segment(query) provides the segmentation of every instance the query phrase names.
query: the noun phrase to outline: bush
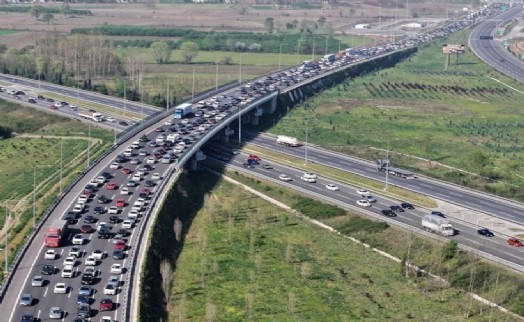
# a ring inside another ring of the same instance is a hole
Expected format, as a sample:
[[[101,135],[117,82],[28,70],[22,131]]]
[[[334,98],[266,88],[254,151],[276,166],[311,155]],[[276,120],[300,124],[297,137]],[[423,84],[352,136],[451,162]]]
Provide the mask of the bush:
[[[369,219],[358,217],[352,217],[337,229],[342,233],[348,235],[356,233],[363,233],[361,232],[370,233],[379,233],[390,227],[386,222],[374,221]]]
[[[317,219],[322,219],[334,217],[341,216],[345,214],[345,210],[333,205],[326,204],[319,201],[304,197],[300,197],[297,202],[292,205],[292,208],[312,218]]]

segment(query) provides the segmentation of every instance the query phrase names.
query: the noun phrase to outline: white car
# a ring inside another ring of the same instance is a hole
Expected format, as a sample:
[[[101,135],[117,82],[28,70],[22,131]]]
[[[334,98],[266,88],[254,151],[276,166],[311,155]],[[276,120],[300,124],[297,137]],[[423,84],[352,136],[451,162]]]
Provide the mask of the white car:
[[[45,281],[43,277],[41,276],[34,276],[32,280],[31,285],[34,287],[43,287],[45,283]]]
[[[95,250],[91,253],[91,257],[95,258],[93,259],[101,260],[103,259],[105,254],[102,250],[97,249]]]
[[[130,191],[128,187],[126,186],[122,186],[120,190],[120,194],[125,195],[129,195]]]
[[[128,213],[128,218],[126,219],[132,220],[136,220],[139,216],[139,210],[133,209]]]
[[[85,261],[85,265],[88,266],[95,266],[99,263],[98,262],[93,256],[89,256],[87,257],[86,257]]]
[[[84,241],[84,236],[80,234],[78,234],[74,236],[72,240],[72,244],[75,245],[83,245]]]
[[[371,195],[370,192],[364,189],[360,189],[356,190],[356,193],[364,197],[365,196]]]
[[[338,191],[340,190],[339,187],[333,184],[328,184],[324,187],[327,187],[325,188],[331,191]]]
[[[68,255],[68,256],[77,257],[75,258],[81,257],[81,254],[82,252],[79,247],[73,247],[69,250]]]
[[[120,281],[118,277],[116,276],[110,276],[108,280],[107,284],[111,284],[112,285],[116,288],[120,285]]]
[[[88,200],[88,199],[87,195],[83,194],[81,195],[80,195],[77,201],[78,204],[85,204]]]
[[[154,164],[156,163],[156,159],[153,157],[147,157],[146,159],[146,163],[149,164]]]
[[[371,204],[368,200],[364,199],[356,201],[357,205],[365,207],[370,207],[371,205]]]
[[[108,208],[108,214],[113,215],[119,214],[118,213],[119,209],[117,208],[119,207],[113,206],[112,206]]]
[[[107,223],[105,222],[99,222],[97,226],[97,230],[100,230],[103,226],[107,227]]]
[[[64,266],[61,272],[61,277],[64,278],[73,278],[74,276],[74,269],[72,265],[67,265],[65,266]]]
[[[285,174],[281,174],[279,177],[280,180],[285,181],[292,181],[292,178]]]
[[[120,168],[120,164],[115,162],[113,162],[112,164],[111,162],[110,169],[118,169]]]
[[[60,282],[55,284],[53,291],[56,294],[66,294],[68,290],[68,287],[66,283],[65,283]]]
[[[117,289],[114,285],[110,284],[108,284],[104,287],[103,292],[103,294],[106,295],[115,295],[117,290]]]
[[[132,178],[132,180],[138,182],[142,180],[142,176],[140,174],[136,173],[135,173]]]
[[[63,264],[65,266],[70,265],[74,266],[76,262],[76,258],[72,256],[69,256],[65,258]]]
[[[112,123],[115,122],[115,119],[112,117],[109,116],[107,117],[106,118],[107,121]]]
[[[122,265],[118,263],[113,263],[110,269],[110,273],[113,274],[122,274],[123,269]]]
[[[103,316],[100,320],[100,322],[114,322],[110,316]]]
[[[50,249],[45,252],[44,258],[47,260],[54,260],[56,259],[56,255],[57,255],[55,251]]]
[[[125,229],[129,229],[133,228],[134,222],[135,222],[134,219],[129,219],[129,218],[125,220],[122,223],[122,228]]]
[[[79,203],[77,203],[73,208],[72,212],[73,211],[75,213],[82,213],[84,210],[84,205]]]

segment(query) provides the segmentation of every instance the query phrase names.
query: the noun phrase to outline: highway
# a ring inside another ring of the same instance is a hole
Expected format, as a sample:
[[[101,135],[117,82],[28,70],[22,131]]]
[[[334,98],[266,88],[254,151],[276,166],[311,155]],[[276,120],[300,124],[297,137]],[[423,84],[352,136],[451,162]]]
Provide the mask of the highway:
[[[514,201],[507,200],[452,184],[424,177],[420,177],[412,180],[407,180],[389,175],[388,178],[388,184],[401,187],[416,192],[453,203],[468,208],[510,221],[520,224],[524,224],[524,205]],[[379,172],[374,163],[355,158],[342,154],[330,151],[316,146],[308,145],[307,150],[307,154],[308,162],[314,162],[366,177],[375,180],[380,181],[385,183],[385,172]],[[282,153],[300,158],[305,158],[305,146],[291,148],[276,144],[274,137],[268,135],[251,132],[242,134],[245,141],[255,145]]]
[[[496,26],[513,18],[521,18],[522,14],[522,5],[509,9],[505,12],[497,16],[496,19],[490,19],[482,23],[475,28],[470,35],[469,41],[469,45],[471,49],[480,59],[500,72],[521,82],[524,83],[524,63],[505,49],[499,40],[491,39],[480,39],[480,36],[493,36],[495,32]]]
[[[299,178],[304,174],[303,170],[292,168],[263,159],[260,163],[252,168],[247,168],[243,166],[247,158],[247,154],[231,155],[231,149],[225,148],[221,150],[215,149],[209,152],[210,157],[216,161],[220,160],[233,170],[250,174],[297,191],[301,192],[348,209],[360,212],[387,221],[399,222],[408,227],[422,229],[421,220],[422,216],[429,213],[429,209],[419,208],[397,212],[397,217],[386,217],[381,214],[381,210],[386,209],[393,205],[399,205],[403,200],[395,200],[376,194],[372,194],[377,201],[370,207],[357,206],[356,201],[363,198],[355,192],[362,187],[352,186],[319,176],[316,183],[306,183]],[[459,243],[489,254],[508,262],[522,267],[522,259],[524,255],[524,248],[509,247],[507,243],[508,236],[498,235],[488,238],[478,234],[476,225],[448,217],[453,226],[459,233],[449,238],[455,240]],[[334,184],[339,187],[340,191],[331,191],[326,188],[326,184]],[[278,178],[282,173],[291,177],[292,181],[283,181]],[[272,167],[268,169],[264,168],[265,163]]]

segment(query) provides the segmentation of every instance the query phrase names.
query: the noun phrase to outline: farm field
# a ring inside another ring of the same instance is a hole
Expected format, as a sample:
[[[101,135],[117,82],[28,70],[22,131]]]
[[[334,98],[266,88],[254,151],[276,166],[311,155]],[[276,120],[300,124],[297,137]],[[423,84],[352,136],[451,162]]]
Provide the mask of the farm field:
[[[8,239],[9,259],[13,258],[16,251],[32,228],[33,185],[36,181],[36,191],[35,217],[37,221],[60,192],[60,186],[65,188],[86,165],[88,142],[91,142],[91,160],[93,160],[107,148],[112,141],[112,135],[103,130],[93,127],[91,131],[91,141],[88,140],[88,127],[78,121],[41,112],[28,107],[6,102],[0,100],[0,126],[10,128],[16,133],[14,138],[0,140],[0,174],[2,181],[0,188],[0,208],[2,213],[9,212],[7,224],[5,226],[5,216],[0,216],[0,236],[3,240],[5,232],[9,231]],[[0,253],[0,265],[4,265],[4,249]],[[62,185],[60,185],[60,171],[62,165]]]
[[[512,321],[509,317],[471,301],[458,289],[447,287],[425,278],[405,279],[398,264],[338,235],[331,234],[220,179],[212,192],[207,192],[204,203],[192,222],[174,272],[169,303],[169,321],[176,321],[247,321],[251,320],[266,321],[344,321],[389,319],[395,321],[411,320],[418,321],[486,321],[490,318],[499,321]],[[397,252],[404,252],[406,234],[382,224],[359,220],[354,214],[329,219],[331,225],[345,226],[358,237],[368,235],[367,241],[379,243],[388,235],[392,246],[397,243]],[[292,192],[269,184],[230,173],[234,177],[270,195],[294,203],[300,198]],[[416,255],[439,256],[439,246],[418,239],[413,241]],[[191,178],[206,186],[212,175],[198,172]],[[360,226],[360,234],[350,227]],[[179,187],[180,193],[187,193],[186,189]],[[189,198],[197,198],[190,194]]]
[[[524,86],[494,71],[469,52],[461,56],[457,66],[453,57],[446,71],[441,46],[445,43],[462,43],[467,36],[465,31],[422,48],[408,60],[400,63],[396,67],[378,71],[372,74],[349,80],[294,108],[269,130],[275,134],[286,134],[305,140],[306,118],[308,122],[308,140],[322,146],[360,156],[372,160],[386,157],[388,149],[393,164],[415,170],[433,176],[523,200],[524,195],[518,187],[524,184],[522,174],[524,157],[524,129],[522,103],[522,94],[507,86],[523,91]],[[447,165],[475,173],[482,177],[447,169],[438,165]]]

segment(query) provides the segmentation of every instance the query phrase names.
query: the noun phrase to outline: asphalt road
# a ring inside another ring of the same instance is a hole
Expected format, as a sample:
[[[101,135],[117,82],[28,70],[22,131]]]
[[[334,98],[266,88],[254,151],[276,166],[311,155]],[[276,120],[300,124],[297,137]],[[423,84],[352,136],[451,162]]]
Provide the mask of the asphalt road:
[[[435,180],[423,177],[411,180],[407,180],[389,175],[388,178],[388,184],[397,186],[472,209],[482,212],[520,224],[524,224],[524,205],[516,202],[507,200],[458,186]],[[382,182],[385,184],[386,176],[384,172],[379,172],[373,163],[347,156],[309,145],[307,148],[307,154],[308,162],[313,162],[336,168]],[[301,158],[305,158],[305,146],[291,148],[276,144],[275,138],[270,136],[249,132],[243,134],[243,138],[251,144],[257,145],[275,151]]]
[[[377,201],[370,207],[357,206],[356,201],[362,198],[355,191],[361,187],[350,186],[327,178],[318,177],[316,183],[307,183],[300,179],[304,171],[263,160],[253,168],[247,168],[243,166],[247,159],[247,155],[231,155],[230,150],[224,149],[222,153],[216,150],[208,154],[212,157],[227,162],[231,165],[234,170],[249,173],[310,195],[338,205],[346,209],[351,209],[373,215],[386,221],[393,220],[422,230],[421,220],[423,216],[429,213],[428,209],[421,208],[402,212],[396,212],[397,217],[386,217],[381,214],[381,210],[386,209],[393,205],[398,205],[403,201],[390,199],[377,194],[372,195]],[[447,218],[458,232],[455,236],[447,238],[455,240],[459,243],[487,253],[514,264],[521,265],[524,254],[524,249],[507,246],[508,236],[498,235],[489,238],[477,234],[478,227],[452,218]],[[326,188],[326,184],[334,184],[339,187],[340,191],[331,191]],[[282,173],[291,177],[292,181],[283,181],[278,178]],[[273,168],[265,169],[263,164],[268,164]]]
[[[523,10],[521,5],[510,9],[494,18],[482,23],[475,28],[470,35],[469,42],[470,47],[474,53],[486,63],[500,72],[521,82],[524,82],[524,63],[509,52],[502,46],[501,41],[485,39],[480,39],[480,36],[493,36],[495,32],[496,26],[501,24],[501,22],[509,20],[513,18],[520,18]]]

